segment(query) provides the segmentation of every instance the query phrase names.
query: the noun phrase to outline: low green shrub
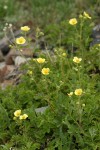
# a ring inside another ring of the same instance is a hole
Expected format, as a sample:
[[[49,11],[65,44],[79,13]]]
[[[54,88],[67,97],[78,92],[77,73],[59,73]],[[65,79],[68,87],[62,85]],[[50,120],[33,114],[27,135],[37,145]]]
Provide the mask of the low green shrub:
[[[63,22],[63,31],[58,29],[57,33],[64,35],[64,38],[61,38],[61,43],[57,44],[60,46],[54,48],[53,55],[46,48],[45,53],[38,53],[38,59],[31,59],[25,64],[23,64],[22,69],[26,70],[26,72],[21,78],[21,83],[13,88],[9,87],[4,90],[0,90],[0,112],[0,145],[2,150],[10,149],[11,147],[15,150],[58,150],[99,150],[100,146],[100,134],[99,136],[100,128],[100,110],[99,104],[100,100],[100,92],[99,88],[100,86],[99,75],[100,63],[99,65],[100,51],[100,45],[96,45],[93,47],[87,50],[87,46],[90,41],[89,35],[91,27],[90,26],[90,22],[91,18],[88,14],[84,14],[76,20],[76,18],[72,19],[73,20]],[[24,27],[23,32],[23,37],[16,39],[15,43],[12,47],[22,50],[22,44],[27,43],[30,45],[30,41],[26,38],[26,33],[29,29],[28,27]],[[34,52],[37,52],[36,44],[40,36],[43,36],[43,32],[38,29],[36,32],[36,42],[34,45]],[[71,51],[69,54],[65,47],[62,47],[63,43],[69,46],[68,50]],[[77,47],[77,51],[74,52],[74,47]],[[51,37],[52,41],[57,39]],[[37,108],[43,109],[41,111],[37,110]],[[48,34],[52,34],[49,30]],[[56,31],[55,27],[54,29],[55,33]]]

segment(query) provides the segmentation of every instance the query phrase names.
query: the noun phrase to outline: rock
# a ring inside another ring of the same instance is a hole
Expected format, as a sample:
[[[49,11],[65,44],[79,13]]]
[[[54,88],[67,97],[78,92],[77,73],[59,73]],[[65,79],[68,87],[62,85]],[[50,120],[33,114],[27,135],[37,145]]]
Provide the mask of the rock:
[[[16,66],[18,66],[23,63],[26,62],[26,59],[20,56],[17,56],[14,61]]]
[[[20,70],[20,67],[18,66],[14,66],[14,69],[10,72],[8,72],[10,73],[6,75],[4,79],[10,81],[11,81],[12,85],[16,85],[20,83],[21,81],[21,76],[27,72],[27,70]]]
[[[7,67],[6,66],[1,69],[0,70],[0,82],[1,84],[4,80],[4,77],[7,71]]]
[[[0,69],[0,80],[1,84],[5,79],[5,76],[9,74],[9,73],[13,71],[11,70],[14,70],[14,66],[5,65],[5,66]]]
[[[44,106],[46,107],[42,107],[35,109],[36,114],[37,113],[44,113],[47,108],[49,108],[49,106]]]
[[[8,35],[8,37],[4,37],[4,38],[0,40],[0,50],[4,56],[7,55],[10,50],[9,44],[13,43],[14,39],[13,39],[12,35]],[[16,31],[14,32],[14,36],[15,38],[22,35],[21,34],[20,30],[19,29],[18,31]]]
[[[0,52],[0,62],[4,61],[4,57],[1,51]]]
[[[9,41],[7,37],[4,37],[4,38],[0,40],[0,51],[4,57],[7,53],[8,53],[10,49],[9,46]]]
[[[5,64],[6,66],[5,62],[1,62],[0,65],[0,69],[4,68]]]
[[[23,63],[28,62],[26,61],[30,60],[30,58],[26,58],[19,56],[17,56],[14,61],[15,62],[15,66],[18,66],[22,64]]]
[[[25,57],[25,58],[32,58],[33,56],[32,50],[25,48],[22,49],[22,51],[15,50],[13,49],[9,52],[9,54],[5,57],[5,60],[7,65],[12,65],[15,64],[16,61],[15,61],[16,57],[20,56],[20,58],[22,57],[24,58]],[[17,64],[18,64],[18,59],[17,59]],[[21,59],[20,59],[21,60]]]
[[[13,80],[4,80],[3,84],[2,82],[0,86],[2,90],[5,90],[7,86],[11,86],[13,84]]]
[[[100,44],[100,24],[96,25],[93,29],[92,34],[91,36],[93,40],[90,44],[90,46],[92,46],[96,44]]]
[[[7,65],[14,65],[13,54],[14,53],[12,49],[5,58],[5,61]]]

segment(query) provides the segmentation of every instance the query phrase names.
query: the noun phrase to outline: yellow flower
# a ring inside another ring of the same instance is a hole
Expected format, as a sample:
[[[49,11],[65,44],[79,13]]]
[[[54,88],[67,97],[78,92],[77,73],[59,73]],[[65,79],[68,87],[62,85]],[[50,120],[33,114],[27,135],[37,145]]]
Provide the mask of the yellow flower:
[[[73,25],[77,24],[77,19],[75,18],[73,18],[69,20],[69,24]]]
[[[75,63],[80,63],[82,60],[82,58],[74,57],[73,60]]]
[[[16,43],[19,44],[24,44],[26,41],[24,37],[18,37],[20,38],[16,38]]]
[[[34,73],[30,70],[29,70],[26,72],[30,75],[32,75]]]
[[[64,57],[68,55],[65,53],[63,53],[62,56],[64,56]]]
[[[26,32],[30,30],[31,29],[27,26],[23,26],[22,28],[21,26],[21,30]]]
[[[82,95],[83,92],[82,89],[76,89],[74,93],[76,93],[74,94],[78,96]]]
[[[24,114],[19,117],[20,120],[24,120],[28,118],[28,115],[26,114]]]
[[[45,61],[45,59],[41,58],[37,58],[37,62],[40,63],[44,63]]]
[[[48,75],[50,71],[50,69],[48,68],[43,68],[41,72],[43,73],[41,74]]]
[[[15,118],[16,117],[19,117],[21,114],[21,110],[16,110],[14,113]]]
[[[71,93],[68,93],[68,95],[70,98],[73,94],[73,92],[69,92]]]
[[[83,107],[85,107],[85,104],[82,104]]]
[[[86,18],[91,19],[91,18],[88,13],[87,14],[84,10],[84,13],[83,13]]]

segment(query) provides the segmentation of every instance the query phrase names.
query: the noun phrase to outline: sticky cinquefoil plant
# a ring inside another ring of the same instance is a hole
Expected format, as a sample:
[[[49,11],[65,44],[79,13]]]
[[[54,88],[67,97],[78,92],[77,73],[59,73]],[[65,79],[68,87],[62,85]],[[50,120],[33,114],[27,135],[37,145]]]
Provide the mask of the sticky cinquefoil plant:
[[[91,51],[87,51],[85,45],[87,41],[86,37],[82,36],[85,29],[85,19],[89,19],[88,23],[91,18],[85,11],[81,18],[83,19],[81,24],[78,19],[74,18],[68,21],[67,26],[75,29],[76,30],[79,25],[79,31],[80,35],[72,30],[68,32],[72,34],[69,37],[73,45],[77,43],[78,48],[81,48],[77,52],[70,55],[63,47],[55,47],[53,57],[46,49],[46,53],[38,54],[38,58],[32,59],[24,64],[23,68],[25,68],[26,72],[21,79],[22,82],[18,85],[11,91],[8,89],[0,93],[1,106],[0,107],[2,113],[0,116],[0,121],[3,116],[7,116],[7,119],[3,124],[0,129],[1,133],[0,140],[1,146],[4,145],[8,148],[11,147],[22,150],[24,149],[35,150],[39,149],[50,150],[99,150],[100,146],[99,144],[100,138],[99,133],[100,129],[99,118],[100,114],[99,109],[99,101],[100,95],[98,91],[97,81],[98,77],[94,72],[96,78],[92,78],[88,68],[90,64],[86,64],[87,60],[85,59],[88,55],[88,61],[91,61]],[[27,42],[27,38],[23,36],[15,40],[16,44],[20,49],[19,45]],[[22,28],[26,31],[29,27]],[[4,94],[7,90],[7,94],[5,97]],[[74,37],[78,37],[76,38],[74,44]],[[95,60],[91,62],[94,64]],[[21,116],[21,110],[23,111]],[[95,64],[98,65],[98,63]]]

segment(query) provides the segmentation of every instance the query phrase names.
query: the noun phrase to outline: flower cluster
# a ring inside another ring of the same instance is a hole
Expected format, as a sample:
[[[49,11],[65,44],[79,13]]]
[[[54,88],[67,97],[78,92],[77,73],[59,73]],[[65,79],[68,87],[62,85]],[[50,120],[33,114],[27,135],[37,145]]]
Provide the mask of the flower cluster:
[[[43,75],[49,75],[50,69],[48,68],[43,68],[41,72],[42,72]]]
[[[17,120],[15,119],[19,117],[20,120],[24,120],[28,118],[28,115],[26,114],[21,115],[21,110],[16,110],[14,113],[14,118],[12,119]]]
[[[19,117],[21,114],[21,110],[16,110],[14,113],[15,118],[16,117]]]
[[[87,12],[86,14],[85,10],[83,14],[85,18],[91,19],[91,18]]]
[[[91,16],[87,13],[84,11],[82,16],[82,14],[79,15],[80,18],[87,19],[91,19]]]
[[[21,30],[25,32],[29,31],[31,29],[27,26],[23,26],[22,28],[21,26]]]
[[[78,96],[82,95],[83,91],[82,89],[77,89],[73,92],[68,93],[69,98],[70,97],[74,94]]]
[[[78,96],[82,95],[83,92],[82,89],[76,89],[74,93],[76,93],[74,94]]]
[[[77,23],[77,19],[75,18],[73,18],[69,20],[69,24],[74,25],[78,24]]]
[[[45,59],[43,58],[37,58],[37,62],[41,64],[45,62]]]
[[[69,20],[69,24],[74,26],[74,24],[75,26],[78,22],[76,18],[73,18]],[[84,11],[83,15],[78,16],[81,18],[84,18],[91,19],[91,15],[90,17],[89,14]]]
[[[16,43],[18,44],[22,44],[20,45],[25,44],[26,40],[24,37],[18,37],[20,38],[16,38]]]
[[[82,61],[82,58],[74,57],[73,60],[74,61],[72,62],[79,63]]]
[[[28,118],[28,115],[26,114],[22,114],[24,115],[20,115],[19,119],[22,120],[24,120]]]
[[[11,22],[10,24],[6,23],[4,28],[3,29],[4,32],[8,32],[6,31],[10,29],[11,31],[12,26]]]
[[[26,40],[26,39],[22,36],[18,38],[16,38],[16,41],[15,39],[16,44],[20,45],[25,44]],[[23,26],[22,28],[21,26],[21,30],[25,32],[27,32],[31,29],[27,26]]]

